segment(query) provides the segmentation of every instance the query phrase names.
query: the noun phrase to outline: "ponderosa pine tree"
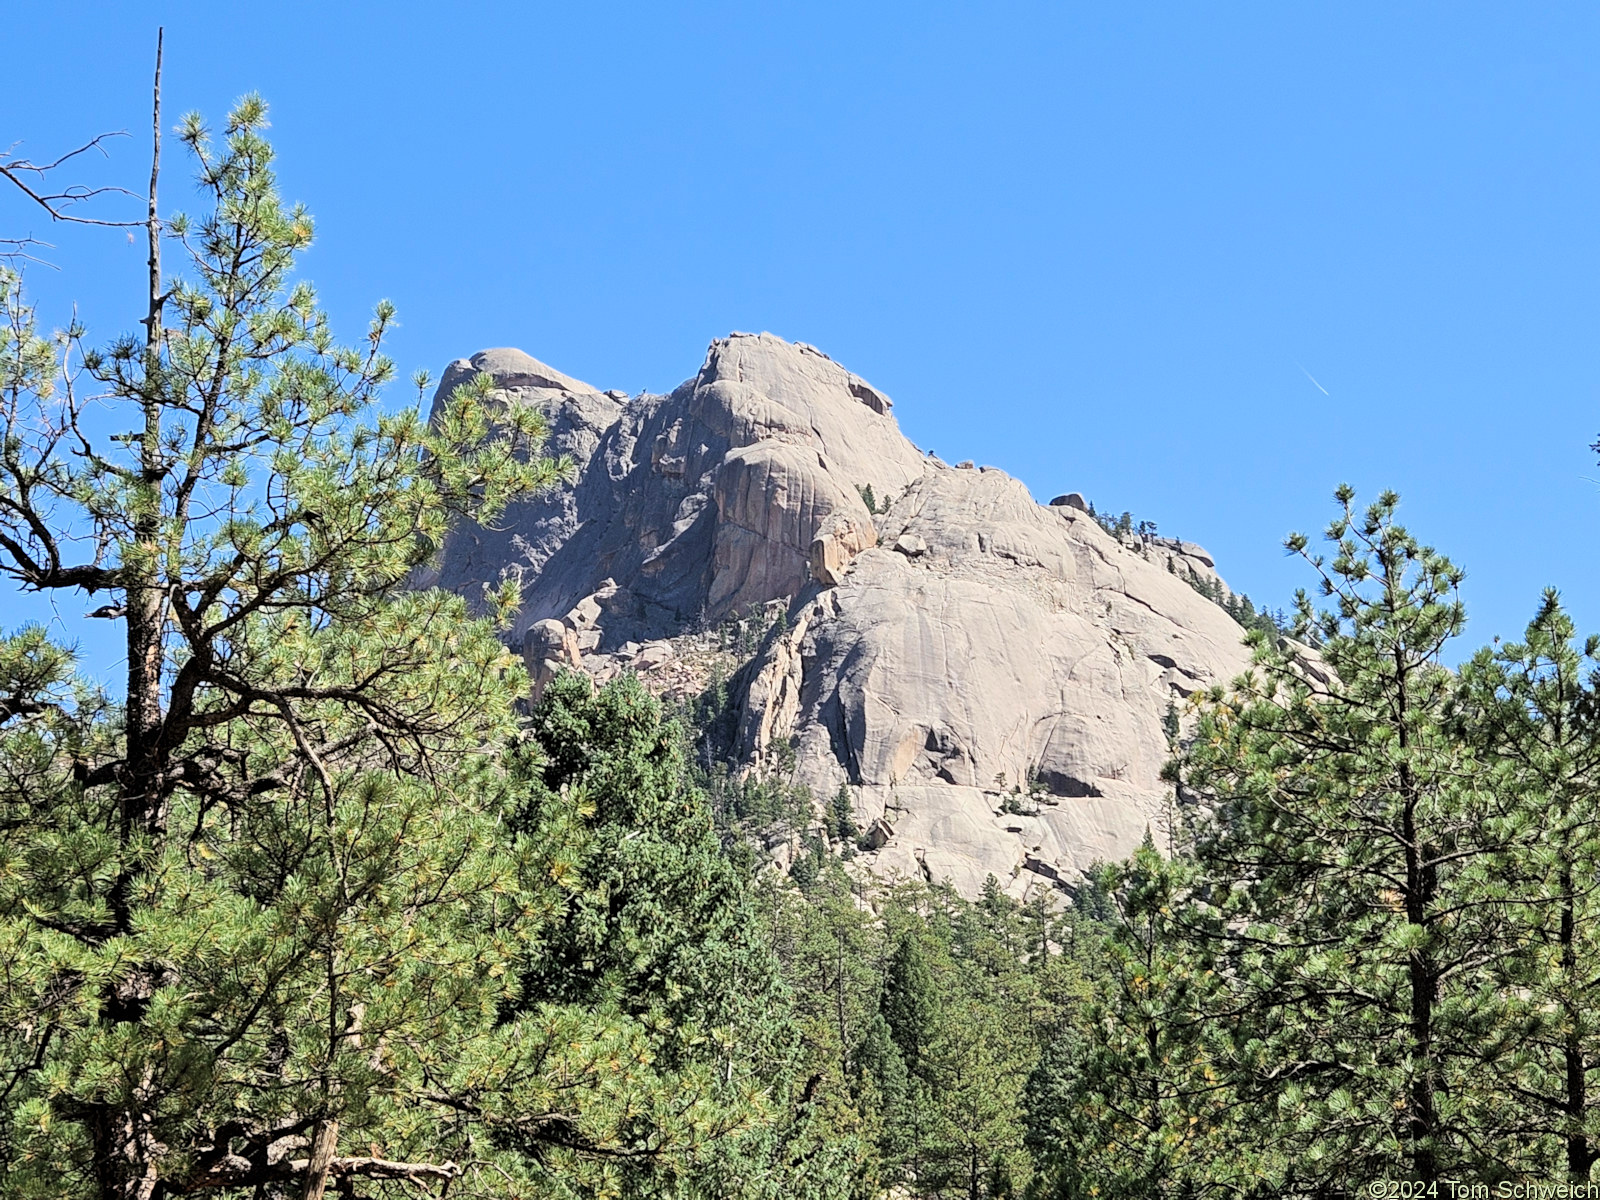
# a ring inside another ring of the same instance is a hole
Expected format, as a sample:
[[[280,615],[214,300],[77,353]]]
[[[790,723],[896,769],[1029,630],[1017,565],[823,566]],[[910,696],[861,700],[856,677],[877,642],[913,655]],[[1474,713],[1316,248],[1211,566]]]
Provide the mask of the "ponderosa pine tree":
[[[876,1009],[880,985],[880,934],[872,913],[862,905],[863,884],[846,873],[838,858],[829,858],[808,890],[769,871],[758,882],[763,923],[790,998],[786,1014],[798,1041],[795,1078],[802,1092],[811,1096],[819,1131],[851,1158],[850,1181],[838,1195],[877,1195],[884,1123],[900,1111],[906,1075]],[[894,1064],[878,1057],[886,1045]]]
[[[963,900],[947,885],[903,884],[867,894],[880,915],[884,965],[878,1018],[868,1024],[858,1053],[866,1098],[877,1100],[877,1143],[884,1183],[903,1185],[918,1197],[979,1200],[1020,1195],[1031,1173],[1023,1142],[1023,1090],[1049,1032],[1058,1023],[1063,1004],[1075,1003],[1082,993],[1076,964],[1057,954],[1029,953],[1029,920],[995,882],[976,903]]]
[[[1600,1061],[1600,1030],[1593,1015],[1600,1006],[1600,705],[1600,637],[1576,646],[1575,627],[1551,589],[1520,642],[1482,650],[1462,669],[1461,736],[1472,739],[1496,768],[1495,783],[1521,821],[1499,873],[1504,890],[1511,952],[1500,957],[1498,986],[1514,1014],[1501,1038],[1506,1108],[1528,1113],[1524,1126],[1530,1137],[1542,1132],[1560,1144],[1559,1156],[1570,1181],[1586,1182],[1600,1154],[1600,1097],[1595,1094]]]
[[[938,1030],[939,998],[922,944],[924,913],[909,914],[896,895],[888,900],[898,920],[899,929],[885,929],[885,960],[878,1001],[878,1014],[888,1035],[895,1054],[880,1057],[886,1073],[877,1079],[883,1093],[895,1090],[901,1070],[905,1076],[898,1106],[881,1114],[880,1152],[885,1162],[886,1178],[916,1181],[927,1173],[933,1118],[933,1083],[928,1052]]]
[[[904,1146],[908,1081],[904,1063],[878,1007],[888,952],[884,923],[876,911],[881,899],[865,881],[849,876],[838,857],[831,857],[806,889],[772,871],[758,881],[762,919],[791,999],[788,1016],[798,1036],[800,1052],[796,1074],[804,1093],[810,1093],[829,1142],[845,1148],[853,1163],[848,1185],[838,1189],[839,1196],[877,1197],[885,1181],[885,1168],[897,1164]]]
[[[856,1053],[868,1026],[874,1022],[881,985],[877,952],[880,936],[857,894],[864,885],[847,874],[837,858],[827,861],[815,882],[808,888],[779,888],[774,879],[765,882],[773,909],[770,937],[781,971],[795,990],[796,1015],[811,1063],[823,1073],[829,1088],[844,1086],[858,1075]]]
[[[881,1012],[874,1012],[867,1018],[864,1034],[854,1054],[854,1068],[861,1082],[861,1095],[865,1107],[878,1115],[880,1127],[903,1112],[909,1081],[902,1055]],[[890,1156],[895,1158],[898,1147],[885,1144]],[[880,1131],[880,1142],[885,1139]]]
[[[1493,771],[1451,723],[1457,681],[1441,657],[1462,626],[1458,569],[1394,522],[1397,497],[1387,492],[1362,514],[1348,488],[1339,489],[1340,514],[1327,531],[1337,550],[1331,562],[1308,552],[1304,536],[1288,543],[1312,562],[1334,607],[1318,619],[1327,671],[1307,669],[1291,647],[1258,631],[1254,672],[1231,694],[1218,689],[1203,700],[1197,733],[1176,765],[1176,777],[1213,817],[1200,826],[1193,848],[1219,971],[1229,984],[1230,1082],[1243,1101],[1258,1106],[1253,1128],[1274,1131],[1278,1144],[1262,1151],[1255,1167],[1285,1192],[1339,1196],[1371,1179],[1404,1177],[1428,1184],[1459,1174],[1490,1180],[1525,1165],[1513,1132],[1518,1118],[1491,1063],[1507,1019],[1506,995],[1494,986],[1496,962],[1511,947],[1500,867],[1524,827],[1516,797],[1496,788]],[[1301,624],[1313,622],[1309,601],[1301,594]]]
[[[948,918],[934,923],[940,997],[934,1035],[926,1053],[931,1119],[924,1138],[923,1173],[936,1188],[930,1194],[976,1200],[998,1200],[1015,1196],[1030,1174],[1023,1144],[1023,1089],[1041,1048],[1040,1030],[1053,1024],[1053,1002],[1042,994],[1041,983],[1063,981],[1023,958],[1024,929],[1015,904],[990,876],[977,903],[956,903]]]
[[[893,950],[888,959],[878,1007],[906,1071],[907,1086],[901,1111],[887,1115],[888,1147],[898,1159],[898,1172],[919,1194],[938,1182],[937,1148],[933,1134],[935,1104],[933,1066],[929,1054],[940,1020],[939,997],[922,943],[924,932],[907,924],[894,935]]]
[[[447,1181],[461,1172],[456,1116],[430,1099],[441,1063],[480,1054],[479,1036],[514,989],[505,908],[533,909],[497,833],[508,795],[491,768],[495,747],[511,736],[521,672],[486,620],[475,620],[459,599],[402,587],[459,514],[490,521],[514,498],[555,482],[563,465],[537,456],[544,429],[537,412],[496,406],[484,380],[457,391],[430,424],[418,407],[387,415],[374,407],[394,368],[381,350],[394,310],[381,303],[361,349],[336,344],[311,287],[289,275],[312,236],[311,217],[277,198],[263,102],[248,96],[230,114],[220,146],[194,115],[180,125],[210,209],[199,219],[158,220],[152,186],[145,333],[92,350],[81,327],[41,337],[14,273],[0,277],[0,574],[65,606],[92,596],[126,631],[125,674],[107,697],[75,677],[73,656],[30,629],[0,645],[0,1005],[0,1147],[7,1195],[154,1199],[183,1192],[321,1195],[330,1181]],[[162,246],[179,248],[186,271],[163,274]]]
[[[880,1010],[911,1078],[922,1078],[925,1074],[924,1058],[935,1033],[938,1017],[938,997],[918,934],[908,930],[900,934],[889,961],[880,1002]]]

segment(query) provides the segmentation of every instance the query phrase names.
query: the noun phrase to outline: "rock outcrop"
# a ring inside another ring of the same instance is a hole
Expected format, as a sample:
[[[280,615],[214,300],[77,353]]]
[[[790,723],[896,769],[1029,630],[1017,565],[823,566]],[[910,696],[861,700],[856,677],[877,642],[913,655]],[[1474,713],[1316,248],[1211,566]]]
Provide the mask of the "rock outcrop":
[[[837,580],[855,554],[876,543],[875,526],[857,487],[871,484],[879,495],[901,491],[924,472],[922,457],[897,430],[888,398],[814,349],[771,336],[736,335],[714,342],[698,375],[667,396],[643,395],[625,403],[512,350],[491,350],[450,365],[440,385],[441,398],[474,372],[488,372],[502,385],[505,403],[538,405],[550,414],[550,452],[568,454],[580,465],[576,485],[512,509],[493,531],[474,527],[454,531],[424,581],[475,595],[509,568],[526,579],[518,637],[539,620],[559,619],[609,577],[621,585],[604,603],[604,648],[666,636],[779,597],[792,597],[817,579]]]
[[[1169,751],[1163,720],[1191,692],[1237,675],[1248,663],[1240,628],[1187,580],[1221,583],[1210,556],[1192,543],[1106,533],[1075,492],[1040,506],[1020,482],[993,468],[951,467],[918,451],[898,432],[888,397],[814,349],[769,335],[736,335],[713,343],[701,372],[667,396],[601,393],[516,351],[492,350],[450,365],[440,395],[478,371],[492,374],[507,404],[539,404],[550,416],[552,448],[580,464],[574,485],[510,511],[498,530],[455,530],[426,580],[476,596],[508,570],[521,572],[525,599],[518,636],[537,690],[563,666],[580,665],[603,677],[628,668],[655,675],[688,662],[683,636],[733,614],[783,609],[734,683],[737,761],[747,771],[789,766],[822,798],[849,787],[863,835],[861,861],[873,870],[948,880],[973,895],[991,872],[1015,895],[1062,885],[1095,860],[1123,855],[1166,818],[1172,792],[1158,777]]]

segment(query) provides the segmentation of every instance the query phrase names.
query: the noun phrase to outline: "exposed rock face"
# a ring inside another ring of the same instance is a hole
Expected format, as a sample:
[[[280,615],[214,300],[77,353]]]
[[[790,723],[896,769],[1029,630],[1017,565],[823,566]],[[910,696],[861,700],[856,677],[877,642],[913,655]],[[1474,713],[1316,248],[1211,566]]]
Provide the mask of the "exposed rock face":
[[[1246,661],[1237,625],[1159,561],[1123,547],[1075,508],[1037,506],[1020,483],[997,471],[932,468],[897,501],[883,520],[894,549],[863,550],[841,583],[803,608],[789,633],[765,647],[742,721],[743,754],[758,759],[775,740],[794,736],[800,773],[826,796],[842,781],[853,786],[861,822],[887,815],[896,834],[876,856],[878,866],[928,871],[972,895],[989,871],[1022,887],[1026,873],[1048,881],[1131,849],[1148,825],[1160,825],[1169,793],[1157,776],[1169,752],[1162,722],[1168,703],[1238,673]],[[1056,875],[1034,870],[1029,861],[1053,864]],[[927,548],[914,556],[900,550],[906,542]]]
[[[540,403],[551,415],[553,447],[581,464],[575,486],[509,513],[501,532],[465,528],[451,536],[430,579],[473,596],[508,568],[524,569],[523,649],[538,690],[562,666],[577,662],[603,676],[624,668],[654,673],[674,659],[673,640],[693,626],[779,601],[789,608],[736,681],[739,755],[746,768],[767,769],[791,745],[798,775],[822,798],[850,786],[870,868],[948,880],[973,895],[991,871],[1016,896],[1069,879],[1094,860],[1122,856],[1165,818],[1171,790],[1158,779],[1168,748],[1162,720],[1171,704],[1246,667],[1239,626],[1184,579],[1218,580],[1210,556],[1189,542],[1107,535],[1075,494],[1044,507],[1002,471],[924,458],[897,430],[888,398],[814,349],[765,334],[714,341],[701,372],[667,396],[602,394],[515,351],[489,351],[451,366],[440,394],[479,370],[493,374],[509,403]],[[871,514],[859,491],[868,485],[887,510]]]
[[[676,634],[687,625],[795,594],[815,580],[837,580],[853,556],[877,542],[875,527],[857,488],[871,484],[877,495],[893,495],[922,475],[923,458],[897,430],[887,397],[816,350],[773,337],[736,334],[713,343],[700,373],[667,396],[642,395],[625,404],[513,350],[491,350],[450,365],[440,385],[440,398],[478,370],[504,383],[506,403],[541,405],[551,416],[550,452],[570,454],[581,466],[576,485],[509,512],[500,531],[466,528],[451,535],[433,572],[424,580],[474,596],[509,567],[527,575],[518,637],[540,619],[559,618],[610,576],[622,585],[605,603],[604,648]]]

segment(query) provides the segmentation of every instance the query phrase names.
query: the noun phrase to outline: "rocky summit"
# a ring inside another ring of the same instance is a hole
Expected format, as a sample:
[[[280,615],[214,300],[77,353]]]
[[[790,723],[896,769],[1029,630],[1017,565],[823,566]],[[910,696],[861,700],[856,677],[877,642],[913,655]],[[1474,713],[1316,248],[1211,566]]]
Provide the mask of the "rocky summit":
[[[658,692],[684,695],[707,685],[719,644],[707,633],[734,620],[755,631],[727,667],[729,752],[735,771],[792,775],[825,804],[845,784],[863,835],[858,862],[875,872],[947,880],[970,897],[991,872],[1014,897],[1060,886],[1094,861],[1122,856],[1166,819],[1172,788],[1160,780],[1173,714],[1190,692],[1236,676],[1249,662],[1240,626],[1198,587],[1226,595],[1211,558],[1193,543],[1106,532],[1075,493],[1042,505],[1004,471],[925,456],[900,433],[888,396],[810,345],[739,333],[712,343],[701,371],[666,396],[597,390],[513,349],[488,350],[449,365],[439,397],[478,373],[491,375],[505,404],[538,406],[550,419],[549,452],[569,455],[578,466],[572,484],[511,510],[495,529],[464,527],[453,531],[425,580],[476,597],[511,571],[521,576],[524,603],[515,633],[538,692],[562,666],[605,677],[633,669]]]

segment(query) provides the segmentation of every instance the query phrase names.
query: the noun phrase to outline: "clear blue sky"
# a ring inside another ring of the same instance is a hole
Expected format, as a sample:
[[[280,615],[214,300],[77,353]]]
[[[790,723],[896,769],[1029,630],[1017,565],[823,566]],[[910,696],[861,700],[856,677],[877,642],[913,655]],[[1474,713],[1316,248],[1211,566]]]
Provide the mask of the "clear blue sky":
[[[404,370],[511,344],[602,388],[668,390],[698,368],[708,340],[737,328],[813,342],[893,396],[902,428],[921,447],[1006,468],[1043,500],[1070,489],[1209,547],[1233,585],[1276,605],[1310,579],[1279,547],[1286,531],[1323,527],[1337,482],[1398,489],[1411,527],[1466,567],[1471,641],[1520,632],[1545,584],[1561,586],[1583,629],[1600,629],[1600,469],[1586,446],[1600,431],[1595,353],[1600,332],[1600,7],[1572,4],[579,4],[57,4],[12,0],[0,137],[41,158],[94,131],[131,129],[105,171],[137,188],[146,169],[148,80],[156,24],[167,25],[166,105],[221,117],[234,97],[253,88],[270,100],[284,189],[318,216],[319,241],[304,263],[349,338],[377,297],[393,298],[404,323],[391,348]],[[93,331],[108,337],[136,326],[142,252],[117,233],[57,231],[59,272],[32,271],[30,284],[55,322],[73,300]],[[0,230],[52,235],[16,197],[0,193]],[[172,155],[163,209],[180,207],[186,171]]]

